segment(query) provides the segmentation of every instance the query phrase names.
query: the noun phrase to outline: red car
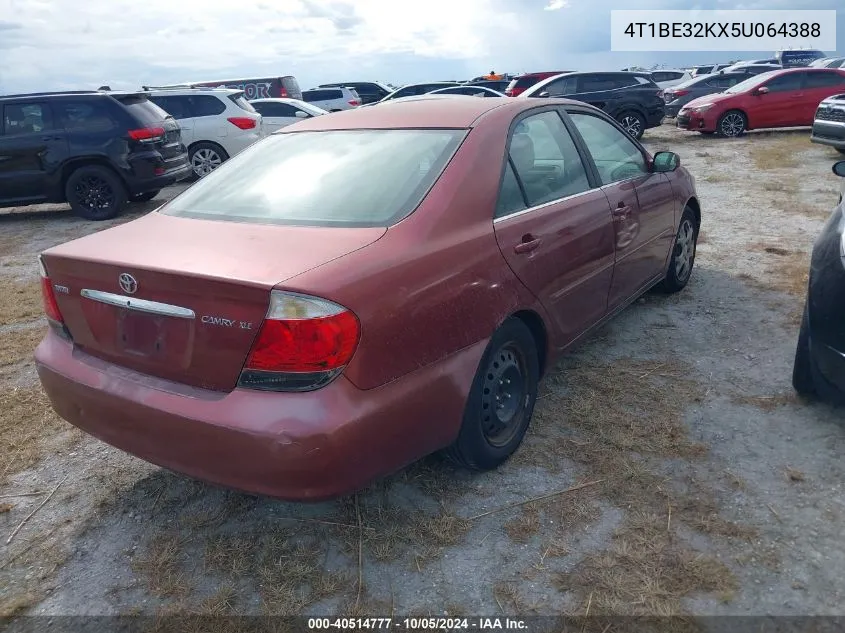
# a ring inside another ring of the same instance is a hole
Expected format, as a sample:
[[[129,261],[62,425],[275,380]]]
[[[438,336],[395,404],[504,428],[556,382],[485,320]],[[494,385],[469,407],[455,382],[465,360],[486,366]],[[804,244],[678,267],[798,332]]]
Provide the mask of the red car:
[[[505,90],[505,95],[509,97],[514,97],[518,96],[537,83],[547,78],[562,74],[568,73],[573,71],[546,71],[542,72],[528,73],[517,77],[512,80]]]
[[[691,101],[680,110],[676,120],[679,128],[706,133],[717,132],[723,136],[734,137],[752,129],[803,126],[812,126],[816,110],[823,99],[845,90],[845,69],[797,68],[769,72],[754,76],[733,86],[722,93],[704,96]]]
[[[59,416],[104,441],[158,465],[230,487],[288,499],[320,499],[347,493],[439,449],[470,469],[493,469],[518,449],[531,418],[540,379],[563,351],[651,287],[678,292],[690,279],[701,214],[693,180],[670,151],[651,156],[602,111],[576,101],[461,97],[439,99],[424,97],[304,120],[257,143],[154,212],[132,222],[49,249],[41,255],[44,302],[51,329],[35,353],[40,380]]]

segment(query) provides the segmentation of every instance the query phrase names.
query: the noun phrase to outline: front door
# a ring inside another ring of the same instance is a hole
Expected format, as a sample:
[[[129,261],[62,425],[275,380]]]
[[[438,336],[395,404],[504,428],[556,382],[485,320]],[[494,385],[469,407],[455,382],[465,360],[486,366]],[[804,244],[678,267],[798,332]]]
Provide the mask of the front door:
[[[753,105],[750,118],[751,126],[755,128],[770,128],[802,125],[801,104],[806,101],[803,86],[804,72],[791,72],[776,77],[762,84],[769,90],[766,94],[754,95],[749,95]]]
[[[65,132],[56,122],[50,106],[47,102],[15,102],[5,104],[2,108],[2,125],[0,129],[0,201],[35,202],[49,199],[52,178],[68,155],[68,145]]]
[[[607,198],[591,179],[575,145],[558,112],[552,108],[523,118],[517,125],[509,141],[506,164],[494,224],[497,241],[506,261],[525,286],[536,296],[552,316],[558,340],[566,345],[605,315],[614,259],[614,230]]]
[[[645,151],[616,125],[595,114],[573,109],[569,113],[593,160],[612,211],[616,250],[614,273],[609,295],[608,309],[613,310],[640,293],[644,288],[663,274],[674,237],[675,213],[675,200],[665,175],[651,172]]]

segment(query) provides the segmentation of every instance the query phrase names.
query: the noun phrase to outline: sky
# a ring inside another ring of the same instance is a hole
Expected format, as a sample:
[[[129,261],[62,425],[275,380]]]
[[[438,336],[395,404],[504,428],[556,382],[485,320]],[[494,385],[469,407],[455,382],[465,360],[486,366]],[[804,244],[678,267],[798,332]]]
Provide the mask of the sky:
[[[730,53],[627,53],[610,51],[610,10],[615,9],[836,9],[841,0],[655,0],[412,0],[0,0],[0,94],[40,90],[93,89],[106,84],[116,89],[194,81],[294,74],[304,89],[326,82],[379,80],[399,84],[433,80],[464,80],[491,71],[516,73],[545,70],[596,70],[660,64],[669,67],[771,56],[773,51]],[[845,51],[845,8],[837,13],[838,53]]]

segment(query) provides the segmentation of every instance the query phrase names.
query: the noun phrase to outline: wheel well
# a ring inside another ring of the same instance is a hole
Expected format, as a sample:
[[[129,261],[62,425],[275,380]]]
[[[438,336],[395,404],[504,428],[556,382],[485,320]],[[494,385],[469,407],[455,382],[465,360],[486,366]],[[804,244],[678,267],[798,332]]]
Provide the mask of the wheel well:
[[[691,208],[694,213],[696,224],[696,233],[700,228],[701,216],[700,205],[698,201],[695,197],[691,197],[687,202],[685,206]]]
[[[720,120],[729,113],[734,112],[741,114],[744,118],[747,126],[749,121],[748,116],[746,112],[739,108],[731,108],[720,115],[718,120]]]
[[[640,116],[645,120],[645,113],[640,107],[633,105],[627,105],[618,109],[616,113],[613,118],[618,120],[618,118],[627,113],[631,112],[636,114]]]
[[[523,310],[512,315],[512,317],[520,319],[529,329],[535,341],[537,348],[541,377],[545,374],[547,357],[547,345],[548,341],[546,329],[543,320],[536,312],[528,310]]]
[[[117,176],[125,186],[126,184],[124,180],[120,175],[110,164],[106,159],[90,158],[76,159],[68,162],[62,167],[61,182],[61,194],[64,199],[67,182],[71,174],[77,169],[81,167],[94,165],[103,167],[110,170],[113,174]]]
[[[188,152],[192,151],[197,145],[205,144],[206,145],[211,145],[217,148],[221,151],[228,157],[229,155],[221,145],[213,141],[202,140],[200,141],[196,141],[192,143],[188,147]]]

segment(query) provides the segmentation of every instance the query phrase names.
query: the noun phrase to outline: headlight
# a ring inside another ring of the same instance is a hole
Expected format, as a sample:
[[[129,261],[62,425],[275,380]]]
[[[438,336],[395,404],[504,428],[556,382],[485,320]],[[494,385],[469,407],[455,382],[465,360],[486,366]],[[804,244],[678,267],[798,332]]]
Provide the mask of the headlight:
[[[690,108],[693,111],[698,112],[702,112],[707,110],[713,107],[714,103],[707,103],[705,104],[697,105]]]

